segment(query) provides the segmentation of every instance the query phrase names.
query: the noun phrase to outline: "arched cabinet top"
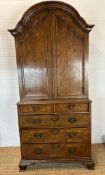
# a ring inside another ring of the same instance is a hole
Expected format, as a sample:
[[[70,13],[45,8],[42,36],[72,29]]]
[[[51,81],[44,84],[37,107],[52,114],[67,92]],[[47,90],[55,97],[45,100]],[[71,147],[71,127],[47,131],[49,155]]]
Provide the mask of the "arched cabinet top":
[[[33,16],[40,13],[44,11],[47,11],[53,9],[61,10],[62,11],[67,12],[68,16],[69,14],[70,16],[76,24],[77,25],[84,31],[86,32],[90,32],[91,30],[94,26],[95,25],[89,25],[80,15],[76,9],[72,6],[66,3],[58,1],[43,1],[45,2],[41,2],[32,6],[25,12],[20,21],[19,21],[14,29],[10,29],[9,31],[14,37],[16,36],[23,31],[24,31],[25,26],[28,24]]]

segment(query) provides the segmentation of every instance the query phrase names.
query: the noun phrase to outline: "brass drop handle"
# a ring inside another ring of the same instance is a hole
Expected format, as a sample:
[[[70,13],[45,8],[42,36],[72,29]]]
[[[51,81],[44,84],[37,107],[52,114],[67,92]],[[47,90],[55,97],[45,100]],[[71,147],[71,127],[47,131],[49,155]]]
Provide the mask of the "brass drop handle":
[[[77,121],[76,117],[69,117],[68,120],[68,122],[72,124],[77,122]]]
[[[34,137],[39,139],[43,138],[43,133],[34,133],[33,135]]]
[[[75,107],[75,105],[73,104],[68,104],[68,106],[66,106],[70,109],[68,110],[73,110]]]
[[[36,119],[32,121],[34,124],[41,124],[43,122],[39,119]]]
[[[42,154],[43,153],[43,149],[41,148],[35,148],[35,153],[38,154]]]
[[[77,151],[76,147],[72,147],[68,149],[68,150],[70,154],[73,154]]]
[[[51,120],[55,122],[59,120],[59,116],[57,115],[55,115],[51,117]]]
[[[33,111],[38,111],[40,108],[40,106],[36,104],[37,105],[33,105],[32,107]]]
[[[68,136],[71,138],[75,138],[77,135],[77,133],[75,132],[72,132],[68,133]]]

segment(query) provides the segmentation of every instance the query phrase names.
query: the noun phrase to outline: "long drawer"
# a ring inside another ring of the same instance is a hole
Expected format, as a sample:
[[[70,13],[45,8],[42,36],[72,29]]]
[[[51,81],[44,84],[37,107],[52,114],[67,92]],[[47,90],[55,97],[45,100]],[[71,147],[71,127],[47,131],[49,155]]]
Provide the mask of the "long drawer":
[[[87,128],[65,128],[63,129],[56,128],[52,129],[34,129],[22,130],[22,142],[25,143],[33,143],[48,142],[46,143],[51,142],[76,142],[89,141],[89,131],[91,131]]]
[[[88,126],[90,122],[90,119],[89,114],[86,113],[82,114],[75,114],[71,113],[73,114],[68,114],[60,115],[62,114],[50,115],[32,115],[20,116],[20,126],[23,128],[44,128],[48,127],[46,128],[55,127],[69,127]]]
[[[36,160],[40,159],[39,160],[55,158],[62,158],[67,159],[84,157],[88,157],[90,153],[89,144],[90,143],[51,143],[49,144],[26,144],[22,145],[22,159],[32,160],[32,159]]]

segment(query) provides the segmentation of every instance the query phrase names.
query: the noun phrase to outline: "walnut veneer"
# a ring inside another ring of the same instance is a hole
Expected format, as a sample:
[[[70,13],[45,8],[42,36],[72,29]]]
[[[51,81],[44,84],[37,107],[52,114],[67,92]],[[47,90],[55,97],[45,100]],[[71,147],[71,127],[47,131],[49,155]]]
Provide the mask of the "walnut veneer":
[[[27,166],[37,162],[80,162],[85,164],[88,169],[94,169],[94,163],[91,157],[91,102],[88,98],[88,56],[89,34],[94,25],[87,24],[86,22],[73,7],[63,2],[51,1],[39,3],[33,6],[26,11],[23,16],[14,29],[8,31],[15,37],[18,76],[19,82],[20,101],[17,105],[18,109],[19,129],[20,133],[21,149],[21,160],[19,164],[20,170],[25,170]]]

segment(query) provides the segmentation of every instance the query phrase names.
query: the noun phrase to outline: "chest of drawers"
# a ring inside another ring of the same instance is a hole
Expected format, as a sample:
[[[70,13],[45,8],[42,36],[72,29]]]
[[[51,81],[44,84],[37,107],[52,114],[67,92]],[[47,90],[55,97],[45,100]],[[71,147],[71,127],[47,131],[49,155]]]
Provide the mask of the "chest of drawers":
[[[16,57],[17,63],[19,84],[20,100],[18,104],[18,113],[20,137],[21,159],[19,165],[20,170],[25,170],[27,166],[35,163],[48,162],[79,162],[85,164],[88,169],[94,169],[94,163],[91,157],[91,102],[88,96],[88,57],[89,33],[92,29],[94,25],[87,24],[86,22],[72,6],[63,2],[58,1],[46,1],[35,5],[29,8],[18,23],[15,28],[8,31],[15,37],[16,53]]]
[[[69,162],[70,160],[74,161],[78,159],[78,160],[87,165],[88,168],[92,168],[93,163],[90,158],[91,156],[91,130],[90,126],[91,120],[91,102],[87,100],[88,101],[79,101],[71,102],[73,101],[66,102],[66,99],[65,102],[61,103],[62,102],[58,103],[53,102],[49,104],[45,101],[44,100],[44,104],[38,103],[29,104],[19,103],[18,105],[19,121],[21,140],[21,152],[22,158],[23,160],[27,160],[27,164],[29,165],[31,159],[31,163],[35,161],[36,162],[40,160],[41,161],[45,161],[49,162],[53,160],[55,162],[59,162],[59,158],[61,162]]]

